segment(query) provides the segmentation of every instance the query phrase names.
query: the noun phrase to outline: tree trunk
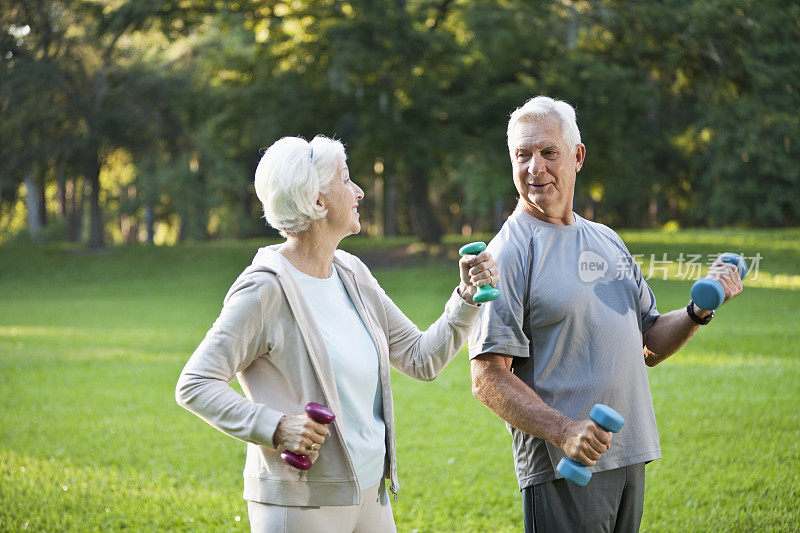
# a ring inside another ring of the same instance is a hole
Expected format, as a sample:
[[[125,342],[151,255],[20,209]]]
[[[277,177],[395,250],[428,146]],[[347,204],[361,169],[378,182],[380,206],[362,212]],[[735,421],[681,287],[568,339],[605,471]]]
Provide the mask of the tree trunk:
[[[45,172],[40,166],[40,176],[38,192],[39,196],[38,209],[38,214],[40,225],[43,228],[48,225],[46,198],[46,189]]]
[[[57,179],[57,197],[59,210],[58,215],[63,218],[67,216],[67,204],[66,181],[64,167],[60,162],[56,161],[55,163],[56,167],[55,168]]]
[[[101,169],[100,150],[102,135],[101,125],[103,121],[101,117],[104,99],[109,89],[107,74],[110,67],[110,57],[114,44],[122,33],[116,35],[112,42],[107,48],[103,56],[103,64],[94,77],[92,89],[92,109],[88,118],[90,143],[88,150],[85,155],[85,177],[91,189],[90,202],[90,228],[89,249],[101,249],[105,247],[104,236],[103,214],[99,199],[100,191],[99,173]]]
[[[389,179],[384,181],[384,207],[383,214],[384,236],[396,236],[399,234],[398,223],[398,201],[396,188],[394,184],[394,180]]]
[[[86,162],[85,177],[90,188],[90,224],[89,249],[102,249],[105,245],[104,237],[103,216],[99,198],[100,192],[100,187],[99,176],[100,172],[99,149],[89,150],[86,156]]]
[[[374,211],[371,220],[371,229],[370,234],[381,238],[385,236],[385,221],[384,217],[385,211],[385,202],[386,198],[384,190],[384,181],[383,176],[379,174],[375,177],[372,194],[374,195]]]
[[[585,219],[593,221],[596,219],[595,210],[595,204],[594,200],[591,195],[587,195],[587,200],[583,215]]]
[[[68,221],[69,227],[69,240],[74,243],[80,242],[81,238],[83,215],[83,199],[85,195],[83,191],[85,186],[83,181],[79,182],[79,178],[75,178],[66,186],[69,187],[66,194],[70,201]]]
[[[570,15],[567,23],[566,42],[566,48],[569,50],[574,50],[577,46],[577,42],[580,26],[580,21],[578,13],[574,5],[569,5],[568,10]]]
[[[41,233],[42,227],[40,217],[40,207],[39,205],[41,198],[35,178],[34,171],[35,170],[31,169],[26,172],[24,180],[24,185],[26,189],[26,201],[29,235],[34,242],[38,242],[41,238]]]
[[[154,224],[155,220],[154,213],[154,208],[152,202],[147,202],[145,206],[144,222],[147,234],[147,243],[151,245],[154,244]]]
[[[649,201],[648,212],[648,220],[650,227],[657,227],[658,223],[658,219],[659,209],[658,201],[656,193],[652,193],[653,195]]]
[[[416,167],[412,169],[409,178],[410,182],[409,203],[411,219],[410,224],[414,233],[422,242],[429,243],[438,243],[443,235],[442,227],[435,214],[429,198],[428,175],[426,170],[421,167]]]
[[[211,238],[208,231],[209,219],[209,212],[206,205],[207,201],[203,193],[195,197],[188,197],[185,210],[181,214],[181,226],[179,240],[181,243],[187,239],[199,241],[207,241]],[[202,168],[195,176],[195,186],[204,191],[208,190],[206,175]],[[247,212],[250,199],[249,194],[242,194],[242,202],[245,212]],[[240,237],[249,235],[249,229],[245,229]]]
[[[135,215],[131,215],[123,209],[119,216],[121,234],[123,241],[129,244],[135,244],[138,240],[138,235],[139,223]],[[136,198],[136,190],[134,186],[129,186],[125,187],[121,187],[120,194],[120,204],[125,205]]]

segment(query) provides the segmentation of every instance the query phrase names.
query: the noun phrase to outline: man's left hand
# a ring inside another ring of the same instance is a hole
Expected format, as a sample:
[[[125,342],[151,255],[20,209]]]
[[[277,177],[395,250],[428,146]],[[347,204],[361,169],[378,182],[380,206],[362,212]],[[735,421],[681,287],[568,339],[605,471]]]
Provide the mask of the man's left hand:
[[[743,284],[739,274],[738,268],[734,265],[729,263],[725,263],[718,259],[711,265],[707,277],[719,281],[723,287],[725,292],[725,298],[724,303],[737,296],[743,291]]]

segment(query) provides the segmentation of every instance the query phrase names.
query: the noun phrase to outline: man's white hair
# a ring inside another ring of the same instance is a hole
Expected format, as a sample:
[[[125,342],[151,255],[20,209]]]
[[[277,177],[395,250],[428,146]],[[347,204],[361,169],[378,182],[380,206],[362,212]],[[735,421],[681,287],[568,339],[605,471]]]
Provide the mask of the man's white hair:
[[[545,118],[555,118],[560,123],[562,136],[567,145],[574,151],[577,145],[581,143],[581,137],[576,121],[576,114],[574,109],[569,103],[544,96],[537,96],[530,99],[512,113],[509,120],[507,132],[507,138],[510,150],[512,149],[510,142],[514,127],[519,122],[539,121]]]
[[[328,194],[333,179],[342,164],[346,164],[346,153],[341,142],[319,135],[310,142],[298,137],[284,137],[272,144],[266,151],[260,160],[255,173],[254,183],[257,195],[262,204],[265,218],[269,225],[278,230],[282,236],[296,235],[308,229],[311,222],[323,218],[328,211],[316,204],[319,194]]]

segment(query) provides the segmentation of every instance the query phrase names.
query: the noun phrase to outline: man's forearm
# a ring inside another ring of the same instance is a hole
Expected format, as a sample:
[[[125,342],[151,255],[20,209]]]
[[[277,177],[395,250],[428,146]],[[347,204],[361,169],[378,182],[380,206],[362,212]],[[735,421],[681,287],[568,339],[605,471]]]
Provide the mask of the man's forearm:
[[[510,371],[496,367],[487,366],[473,373],[473,395],[506,422],[525,432],[548,441],[557,446],[562,447],[564,429],[572,420],[545,404],[535,392]]]
[[[695,334],[699,327],[688,315],[685,309],[681,308],[670,312],[659,317],[646,333],[644,337],[644,353],[645,361],[648,366],[654,366],[675,353]],[[695,309],[696,313],[700,316],[710,312]]]

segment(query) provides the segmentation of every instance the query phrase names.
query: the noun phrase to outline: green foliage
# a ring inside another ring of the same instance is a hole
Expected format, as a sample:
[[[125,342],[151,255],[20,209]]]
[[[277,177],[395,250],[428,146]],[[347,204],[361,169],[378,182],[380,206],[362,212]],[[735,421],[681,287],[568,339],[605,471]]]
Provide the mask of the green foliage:
[[[794,226],[800,221],[798,149],[800,89],[800,7],[780,0],[733,2],[729,0],[618,1],[534,3],[511,0],[464,1],[382,0],[279,2],[156,1],[64,2],[57,0],[4,0],[0,19],[0,210],[11,210],[23,179],[33,175],[43,191],[61,175],[60,194],[70,183],[78,193],[73,211],[63,201],[57,217],[71,217],[69,228],[78,228],[91,213],[92,244],[103,243],[104,216],[116,225],[131,217],[149,227],[180,224],[180,238],[251,236],[264,233],[251,183],[260,150],[282,136],[326,134],[347,142],[351,172],[368,192],[362,218],[367,225],[391,225],[431,242],[467,223],[482,231],[493,231],[515,199],[504,141],[507,114],[535,94],[549,94],[575,104],[588,155],[576,188],[576,210],[614,226],[658,226],[671,219],[683,225]],[[131,152],[138,170],[126,213],[116,212],[103,202],[97,177],[117,148]],[[232,220],[216,223],[220,212]]]
[[[244,444],[221,434],[174,404],[173,389],[181,368],[219,312],[225,291],[262,243],[252,241],[158,247],[120,247],[105,253],[87,253],[74,246],[6,247],[0,255],[0,389],[0,530],[111,530],[248,530],[246,506],[240,497]],[[678,355],[648,371],[660,431],[663,458],[648,465],[643,531],[794,531],[798,522],[800,436],[796,401],[800,393],[800,365],[796,348],[800,278],[799,231],[786,231],[625,232],[623,236],[633,254],[675,257],[680,252],[710,255],[726,249],[763,257],[757,279],[748,279],[744,294],[730,303]],[[521,509],[512,465],[510,438],[502,423],[471,395],[468,365],[464,352],[431,384],[393,374],[401,491],[393,507],[399,531],[520,531]],[[457,279],[455,256],[446,264],[374,270],[379,280],[398,305],[422,327],[436,318]],[[352,237],[342,244],[362,257],[383,257],[411,244],[407,238],[372,240]],[[691,282],[651,280],[662,312],[685,304]],[[447,238],[452,256],[463,239]]]

